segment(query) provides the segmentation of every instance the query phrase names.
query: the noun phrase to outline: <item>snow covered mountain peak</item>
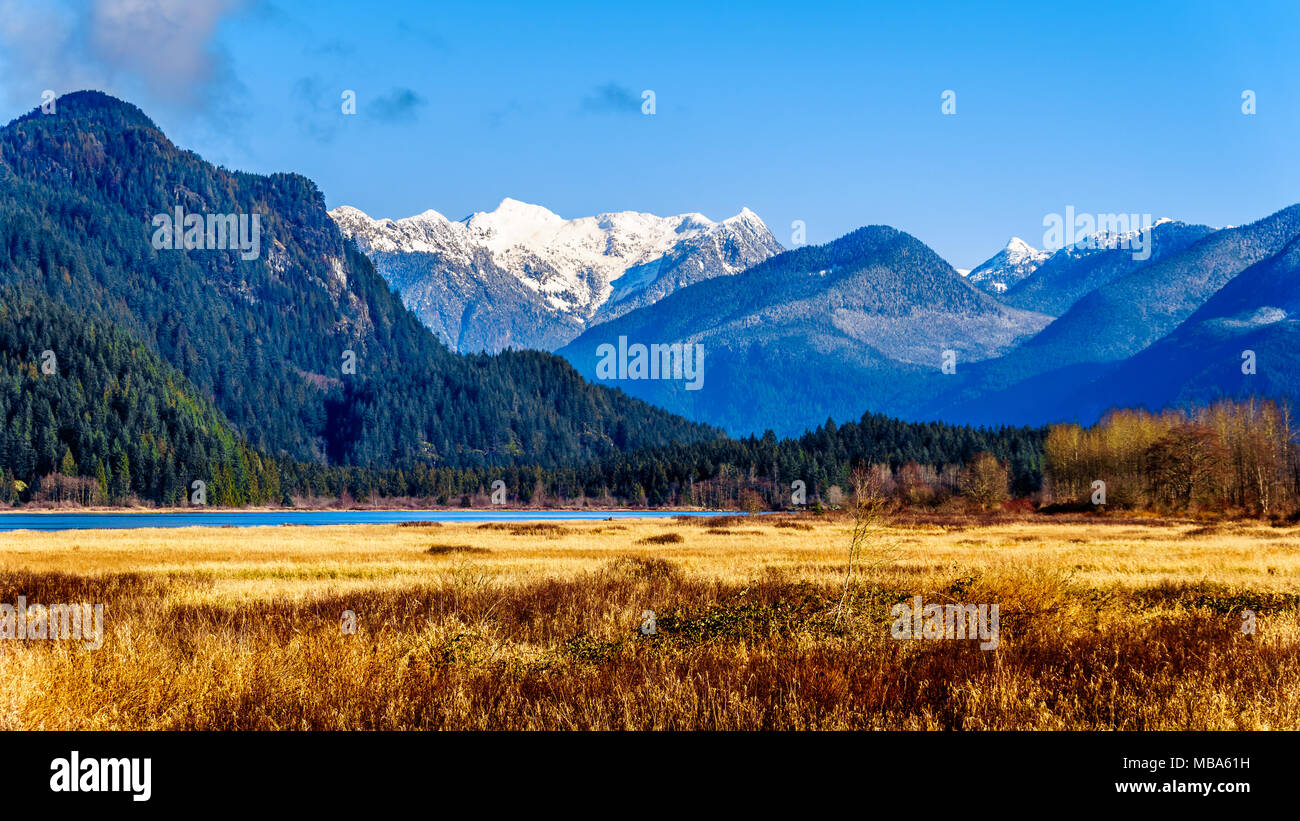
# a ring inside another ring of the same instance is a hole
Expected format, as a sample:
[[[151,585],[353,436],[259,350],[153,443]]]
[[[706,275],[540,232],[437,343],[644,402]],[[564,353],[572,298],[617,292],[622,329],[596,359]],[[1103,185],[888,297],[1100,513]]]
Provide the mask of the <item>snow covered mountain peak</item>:
[[[750,222],[762,224],[762,221],[755,212],[747,207],[743,207],[741,211],[733,217],[728,218],[723,221],[727,223],[740,222]]]
[[[471,235],[479,238],[494,251],[502,251],[515,245],[547,242],[566,222],[562,217],[541,206],[533,205],[505,197],[493,212],[477,212],[461,222],[468,228]]]
[[[966,277],[969,282],[988,293],[996,295],[1004,292],[1018,282],[1027,277],[1052,255],[1051,251],[1036,249],[1021,238],[1013,236],[1002,250],[970,272]]]
[[[749,209],[718,223],[696,212],[667,217],[636,211],[610,212],[567,220],[544,207],[505,197],[495,209],[454,221],[433,210],[397,220],[372,218],[356,208],[342,206],[329,212],[342,231],[373,259],[378,269],[427,323],[461,350],[497,349],[502,343],[481,327],[468,342],[462,329],[453,337],[442,314],[451,307],[412,306],[424,278],[438,280],[439,301],[459,305],[467,289],[516,290],[517,301],[534,302],[531,313],[554,316],[529,320],[544,328],[556,320],[566,325],[561,345],[604,312],[620,313],[656,300],[685,285],[714,276],[734,274],[783,250],[761,219]],[[537,337],[515,331],[507,339],[536,347],[558,347],[549,336]],[[446,280],[453,271],[461,281],[454,285]],[[439,314],[437,322],[425,314]]]
[[[1036,249],[1021,238],[1013,236],[1008,242],[1005,249],[1009,256],[1015,258],[1028,258],[1038,254],[1043,253]]]
[[[1155,227],[1167,224],[1182,225],[1187,224],[1170,218],[1162,217],[1149,224],[1136,225],[1124,231],[1101,230],[1090,233],[1080,238],[1072,245],[1061,250],[1068,252],[1075,257],[1084,256],[1099,250],[1110,250],[1118,248],[1127,248],[1145,233],[1152,231]]]

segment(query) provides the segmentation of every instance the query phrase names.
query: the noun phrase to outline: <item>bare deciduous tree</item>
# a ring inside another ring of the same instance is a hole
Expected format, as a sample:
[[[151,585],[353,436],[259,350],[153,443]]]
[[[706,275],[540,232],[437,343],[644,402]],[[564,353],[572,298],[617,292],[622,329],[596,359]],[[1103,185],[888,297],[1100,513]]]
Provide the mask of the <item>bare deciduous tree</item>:
[[[884,490],[884,477],[880,469],[863,467],[855,468],[851,475],[852,495],[850,501],[853,519],[848,562],[841,601],[837,609],[836,623],[847,614],[850,603],[850,592],[854,585],[856,570],[869,572],[896,560],[898,551],[897,544],[885,537],[892,504]]]
[[[961,492],[979,506],[982,511],[987,511],[1000,504],[1008,498],[1008,470],[993,454],[983,452],[976,455],[961,473],[959,483]]]

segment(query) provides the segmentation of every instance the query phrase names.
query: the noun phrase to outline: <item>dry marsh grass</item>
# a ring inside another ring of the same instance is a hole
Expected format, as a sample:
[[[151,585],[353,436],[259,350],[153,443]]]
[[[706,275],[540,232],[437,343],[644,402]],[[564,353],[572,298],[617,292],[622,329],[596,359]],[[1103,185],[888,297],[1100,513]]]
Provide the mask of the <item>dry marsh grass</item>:
[[[436,530],[398,525],[237,529],[205,528],[5,534],[0,553],[0,602],[103,602],[106,638],[98,652],[74,642],[0,641],[0,728],[72,729],[1300,729],[1300,528],[1235,522],[1206,533],[1193,523],[1021,520],[946,524],[938,520],[897,523],[879,535],[891,558],[860,575],[845,618],[837,618],[850,523],[788,516],[669,521],[685,538],[652,520],[491,526],[449,523]],[[916,595],[935,602],[998,603],[1002,614],[999,648],[984,652],[972,641],[895,641],[889,634],[889,607]],[[1257,613],[1256,635],[1241,632],[1243,609]],[[344,634],[341,617],[355,612],[357,633]],[[646,610],[655,613],[655,633],[641,633]]]
[[[457,544],[436,544],[430,546],[425,552],[432,555],[442,555],[454,553],[461,553],[484,554],[492,552],[488,548],[476,547],[471,545]]]
[[[650,536],[637,540],[637,544],[650,545],[677,544],[682,543],[686,540],[679,534],[674,532],[667,532]],[[707,532],[712,533],[715,531],[708,531]]]

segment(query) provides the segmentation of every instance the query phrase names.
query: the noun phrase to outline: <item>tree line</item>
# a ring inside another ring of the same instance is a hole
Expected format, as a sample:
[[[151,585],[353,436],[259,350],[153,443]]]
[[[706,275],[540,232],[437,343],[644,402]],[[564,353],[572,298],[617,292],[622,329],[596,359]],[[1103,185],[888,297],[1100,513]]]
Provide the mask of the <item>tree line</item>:
[[[873,413],[841,426],[831,421],[797,439],[778,439],[774,434],[736,439],[723,437],[636,448],[620,419],[604,459],[581,459],[577,453],[555,454],[545,463],[533,462],[530,448],[508,446],[469,467],[441,457],[437,449],[403,447],[397,458],[352,465],[268,455],[251,443],[178,371],[128,332],[109,321],[88,318],[38,294],[0,288],[0,501],[8,503],[188,505],[194,498],[195,482],[202,482],[204,503],[223,506],[312,504],[407,499],[434,505],[486,505],[494,481],[504,481],[510,503],[783,508],[796,502],[795,482],[801,483],[804,502],[835,504],[855,465],[882,465],[909,480],[956,483],[956,471],[976,454],[989,451],[1006,464],[1011,485],[1020,493],[1034,492],[1040,483],[1043,430],[1023,428],[980,429],[934,423],[906,423]],[[546,382],[550,360],[534,359],[536,381]],[[540,427],[531,435],[546,442]]]
[[[940,507],[956,497],[988,511],[1013,496],[1051,505],[1095,505],[1175,511],[1206,509],[1266,516],[1290,514],[1300,508],[1300,448],[1289,408],[1267,401],[1222,402],[1192,411],[1115,410],[1093,427],[991,428],[903,422],[870,412],[854,423],[827,422],[798,438],[722,437],[614,452],[604,458],[530,463],[522,450],[510,454],[516,463],[462,466],[416,450],[387,463],[344,465],[267,455],[253,445],[178,371],[114,323],[90,319],[40,297],[5,291],[0,306],[0,501],[9,503],[185,505],[193,501],[195,482],[203,482],[203,502],[221,506],[327,504],[339,501],[487,507],[494,483],[501,480],[513,505],[698,506],[720,508],[778,509],[798,504],[839,504],[856,468],[874,470],[880,487],[904,505]],[[59,339],[57,351],[43,346]]]
[[[1269,516],[1294,512],[1300,507],[1300,446],[1290,408],[1271,401],[1255,400],[1223,401],[1196,410],[1155,413],[1139,410],[1115,410],[1090,429],[1071,424],[1051,427],[1044,444],[1046,498],[1050,501],[1176,511],[1199,509]]]

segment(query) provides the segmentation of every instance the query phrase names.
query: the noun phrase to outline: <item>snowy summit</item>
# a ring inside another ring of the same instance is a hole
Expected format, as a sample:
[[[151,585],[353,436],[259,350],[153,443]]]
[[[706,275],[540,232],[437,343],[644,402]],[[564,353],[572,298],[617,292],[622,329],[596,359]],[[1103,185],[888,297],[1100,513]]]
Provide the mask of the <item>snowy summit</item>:
[[[749,209],[718,223],[696,212],[664,217],[630,210],[568,220],[542,207],[506,197],[495,210],[453,221],[433,210],[397,220],[373,218],[347,205],[329,212],[345,235],[355,240],[414,311],[449,344],[461,350],[497,350],[505,346],[554,348],[579,334],[584,327],[660,299],[680,287],[715,276],[735,274],[782,250],[761,219]],[[470,328],[459,317],[471,308]],[[498,328],[481,327],[483,322],[497,323]]]
[[[992,257],[971,271],[967,276],[968,281],[977,287],[991,294],[1000,294],[1027,277],[1052,255],[1051,251],[1036,249],[1018,237],[1012,237],[1004,248]]]

